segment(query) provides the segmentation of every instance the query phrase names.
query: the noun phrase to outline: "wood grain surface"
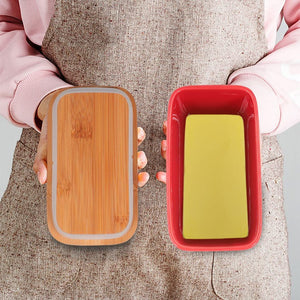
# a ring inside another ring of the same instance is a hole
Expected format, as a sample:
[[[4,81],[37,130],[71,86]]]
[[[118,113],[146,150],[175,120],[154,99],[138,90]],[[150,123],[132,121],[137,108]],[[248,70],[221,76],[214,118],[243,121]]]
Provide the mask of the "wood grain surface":
[[[127,90],[119,88],[129,94],[133,109],[132,141],[133,145],[133,165],[129,165],[129,106],[124,96],[114,92],[109,93],[81,92],[72,93],[72,88],[58,101],[57,112],[57,158],[56,213],[56,217],[52,212],[52,185],[53,165],[49,162],[53,161],[52,144],[52,138],[53,122],[52,117],[53,103],[62,91],[54,95],[49,106],[48,134],[48,223],[51,234],[61,242],[76,245],[102,245],[122,243],[132,237],[137,225],[137,137],[136,110],[134,100]],[[122,237],[105,239],[93,238],[69,238],[59,233],[52,222],[56,218],[57,224],[63,232],[74,235],[91,235],[114,234],[122,232],[127,226],[129,222],[129,168],[133,169],[133,220],[130,228]]]

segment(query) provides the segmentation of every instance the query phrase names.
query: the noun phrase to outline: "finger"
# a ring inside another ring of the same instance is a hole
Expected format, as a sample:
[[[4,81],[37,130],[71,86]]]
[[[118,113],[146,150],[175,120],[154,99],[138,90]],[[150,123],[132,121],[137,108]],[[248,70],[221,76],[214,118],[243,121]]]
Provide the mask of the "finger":
[[[149,173],[145,172],[140,172],[138,175],[138,186],[141,187],[145,185],[149,179]]]
[[[47,162],[45,159],[41,158],[43,156],[39,154],[37,154],[36,157],[33,167],[33,169],[37,175],[38,179],[41,185],[47,182]]]
[[[35,161],[33,169],[37,175],[38,179],[41,184],[43,184],[47,182],[47,166],[46,161],[42,160],[37,160],[39,161]]]
[[[40,142],[38,148],[33,167],[33,169],[37,175],[39,182],[42,184],[46,183],[47,179],[47,162],[46,153],[47,151],[46,144],[42,142]]]
[[[164,139],[161,143],[161,154],[164,159],[166,159],[167,144],[167,141],[165,140]]]
[[[144,128],[138,127],[138,146],[142,143],[146,136],[145,131],[142,129]]]
[[[166,136],[167,134],[167,121],[166,119],[163,123],[163,131]]]
[[[43,184],[47,182],[47,116],[46,116],[43,121],[41,131],[40,138],[33,166],[33,169],[37,175],[40,183]]]
[[[147,163],[147,159],[145,154],[144,151],[139,151],[138,154],[138,169],[141,169],[145,167]]]
[[[41,184],[45,184],[47,181],[47,162],[45,160],[41,160],[43,161],[40,161],[40,165],[39,170],[40,170],[38,174],[38,177]]]
[[[157,172],[156,176],[157,180],[158,180],[166,184],[166,172]]]

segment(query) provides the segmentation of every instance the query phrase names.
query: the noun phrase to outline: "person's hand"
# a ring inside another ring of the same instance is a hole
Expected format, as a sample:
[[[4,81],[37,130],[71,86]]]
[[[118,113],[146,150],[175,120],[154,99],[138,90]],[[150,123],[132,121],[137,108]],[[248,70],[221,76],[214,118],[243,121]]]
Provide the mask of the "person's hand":
[[[145,167],[147,163],[147,159],[145,154],[144,151],[138,151],[138,168],[139,170]],[[138,175],[138,186],[141,187],[145,185],[149,179],[149,173],[147,172],[140,172]],[[146,136],[145,132],[144,132],[143,128],[139,127],[138,128],[138,146],[142,143]]]
[[[42,122],[40,137],[38,147],[33,166],[33,169],[37,176],[40,183],[43,184],[47,182],[47,114],[48,110],[49,102],[52,97],[52,92],[43,98],[38,107],[37,112],[37,116]],[[144,151],[138,151],[138,169],[140,170],[145,167],[147,163],[147,159]],[[149,172],[140,172],[138,175],[138,186],[141,187],[145,185],[149,179]],[[140,127],[138,127],[138,146],[142,143],[146,136],[144,130]]]
[[[167,143],[166,139],[161,142],[161,154],[164,159],[166,159]],[[157,172],[156,177],[158,180],[166,184],[166,172],[160,171],[161,172]],[[167,134],[167,121],[166,119],[163,123],[163,131],[166,136]]]

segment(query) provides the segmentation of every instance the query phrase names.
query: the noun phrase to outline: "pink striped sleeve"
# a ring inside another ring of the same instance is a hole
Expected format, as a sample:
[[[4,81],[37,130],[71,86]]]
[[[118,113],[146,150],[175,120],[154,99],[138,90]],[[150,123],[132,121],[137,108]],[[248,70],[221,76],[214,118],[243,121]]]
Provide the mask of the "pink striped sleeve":
[[[228,79],[228,84],[242,85],[250,88],[254,93],[257,99],[259,114],[260,130],[262,134],[269,135],[276,135],[286,130],[300,121],[300,2],[297,0],[286,0],[282,13],[289,28],[284,37],[268,54],[255,65],[235,71]],[[274,18],[279,17],[274,14]]]
[[[58,76],[59,72],[57,68],[38,51],[29,44],[23,26],[19,4],[18,0],[1,0],[0,7],[0,114],[17,126],[24,127],[32,127],[40,131],[35,122],[35,112],[42,98],[53,90],[70,85],[65,82]]]

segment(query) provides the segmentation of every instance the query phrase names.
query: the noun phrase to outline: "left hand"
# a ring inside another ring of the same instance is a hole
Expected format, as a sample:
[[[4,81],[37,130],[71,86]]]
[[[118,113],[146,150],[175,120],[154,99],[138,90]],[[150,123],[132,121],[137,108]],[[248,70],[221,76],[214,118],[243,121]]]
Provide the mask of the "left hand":
[[[165,140],[164,139],[161,143],[161,154],[164,159],[166,159],[167,141]],[[166,172],[160,171],[161,172],[157,172],[156,177],[158,180],[166,184]],[[166,119],[163,123],[163,131],[166,136],[167,134],[167,121]]]

